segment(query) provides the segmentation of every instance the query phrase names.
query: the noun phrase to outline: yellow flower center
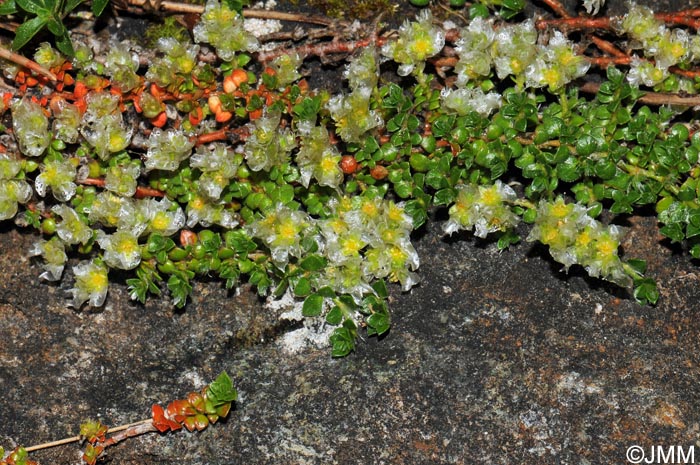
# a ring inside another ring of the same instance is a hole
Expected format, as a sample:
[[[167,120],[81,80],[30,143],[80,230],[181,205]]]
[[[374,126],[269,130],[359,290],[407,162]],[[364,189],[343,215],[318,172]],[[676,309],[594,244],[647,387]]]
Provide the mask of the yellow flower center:
[[[107,274],[99,270],[94,270],[89,272],[86,282],[86,286],[90,292],[99,291],[107,287],[108,283]]]
[[[151,223],[152,227],[157,230],[163,230],[167,229],[170,223],[169,217],[163,212],[158,212],[154,217]]]

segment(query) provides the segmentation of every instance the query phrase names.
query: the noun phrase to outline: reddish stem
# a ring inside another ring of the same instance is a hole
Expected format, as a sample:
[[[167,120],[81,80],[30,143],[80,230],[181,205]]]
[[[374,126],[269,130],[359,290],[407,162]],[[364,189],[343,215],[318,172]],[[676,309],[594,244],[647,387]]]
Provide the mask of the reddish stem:
[[[375,40],[369,39],[365,39],[354,41],[335,41],[319,44],[312,44],[291,48],[280,48],[269,51],[259,52],[257,56],[258,61],[264,63],[280,56],[287,55],[295,52],[302,56],[318,56],[322,58],[327,55],[338,53],[351,53],[356,50],[367,47],[373,43],[378,46],[383,45],[387,39],[380,37]]]
[[[136,191],[134,195],[135,198],[140,199],[148,197],[164,197],[165,193],[162,191],[148,187],[142,186],[137,186]],[[90,185],[99,187],[104,188],[105,184],[105,180],[101,178],[86,178],[79,182],[84,185]]]

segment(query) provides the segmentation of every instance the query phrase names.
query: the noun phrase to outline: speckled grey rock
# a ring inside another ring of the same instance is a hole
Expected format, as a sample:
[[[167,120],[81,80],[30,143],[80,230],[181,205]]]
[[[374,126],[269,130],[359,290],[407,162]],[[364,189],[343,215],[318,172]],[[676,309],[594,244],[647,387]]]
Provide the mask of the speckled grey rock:
[[[614,289],[578,274],[561,274],[542,249],[524,243],[504,252],[468,236],[444,239],[433,226],[416,242],[422,261],[422,283],[409,294],[392,293],[393,326],[389,336],[360,343],[357,352],[344,359],[333,360],[326,349],[308,347],[293,354],[281,341],[290,328],[276,318],[283,310],[264,307],[249,289],[232,296],[215,284],[199,285],[194,299],[182,313],[170,310],[166,302],[150,303],[144,307],[130,302],[124,287],[113,287],[104,311],[78,313],[64,306],[63,289],[38,282],[39,269],[21,257],[33,238],[13,231],[0,235],[1,262],[6,278],[0,285],[0,407],[0,441],[8,447],[15,441],[27,445],[77,433],[79,422],[92,417],[114,426],[147,417],[151,403],[163,403],[200,387],[225,368],[233,377],[241,398],[227,421],[197,434],[148,435],[109,449],[110,463],[169,464],[336,464],[358,463],[397,464],[446,463],[547,464],[622,463],[628,445],[693,445],[697,439],[700,401],[697,391],[699,342],[697,274],[689,260],[660,244],[652,219],[636,218],[625,246],[628,254],[649,259],[651,275],[658,277],[663,296],[659,307],[640,307]],[[66,446],[34,455],[45,464],[76,464],[78,447]]]
[[[619,289],[586,277],[578,269],[564,275],[542,247],[524,243],[499,253],[494,245],[464,234],[447,239],[441,236],[439,218],[415,242],[421,258],[421,284],[405,295],[392,288],[393,327],[387,337],[366,339],[347,359],[331,359],[328,349],[309,345],[292,351],[290,333],[305,330],[299,324],[279,319],[286,307],[265,305],[247,287],[230,293],[216,283],[198,283],[192,300],[183,311],[172,310],[168,300],[151,300],[144,306],[130,302],[124,285],[113,285],[104,310],[76,312],[66,306],[69,285],[47,284],[39,280],[40,268],[25,256],[35,237],[5,228],[0,234],[0,361],[0,443],[8,449],[17,444],[30,445],[77,434],[80,422],[94,417],[111,426],[147,418],[152,403],[166,403],[200,387],[227,369],[241,395],[228,420],[200,433],[151,434],[130,440],[108,450],[109,464],[523,464],[623,464],[627,447],[695,446],[700,428],[700,395],[697,386],[700,367],[700,290],[696,264],[660,239],[653,218],[633,217],[624,246],[627,256],[644,258],[663,295],[657,307],[640,307]],[[74,444],[32,454],[44,465],[78,464],[81,450]]]

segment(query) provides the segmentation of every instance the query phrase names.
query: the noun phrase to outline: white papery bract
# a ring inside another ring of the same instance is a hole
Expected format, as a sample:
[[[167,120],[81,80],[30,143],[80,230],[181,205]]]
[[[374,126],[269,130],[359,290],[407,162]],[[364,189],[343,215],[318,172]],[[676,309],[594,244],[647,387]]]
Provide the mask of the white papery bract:
[[[138,241],[138,236],[130,231],[124,230],[118,230],[109,236],[101,230],[97,230],[97,242],[103,250],[103,258],[106,264],[113,268],[128,270],[135,268],[141,262],[141,250]]]
[[[36,157],[42,155],[49,145],[51,140],[51,136],[48,130],[49,124],[48,119],[40,105],[26,98],[24,98],[11,105],[14,134],[21,152],[25,155],[31,157]]]
[[[182,161],[186,160],[190,156],[194,144],[186,134],[182,130],[171,129],[163,130],[156,128],[151,133],[147,142],[148,148],[145,158],[145,167],[147,172],[156,169],[166,171],[173,171],[177,169]]]
[[[243,149],[248,167],[254,171],[259,171],[263,170],[268,171],[274,166],[280,166],[288,161],[290,152],[296,147],[295,137],[288,128],[280,128],[281,114],[280,110],[272,110],[268,109],[262,117],[255,121],[254,127],[251,132],[244,145]]]
[[[502,101],[501,95],[495,92],[484,93],[480,88],[456,88],[458,89],[443,88],[440,94],[444,108],[460,115],[465,115],[472,111],[474,111],[485,117],[489,115],[495,110],[501,107]]]
[[[35,191],[42,197],[46,196],[47,190],[50,188],[54,197],[61,202],[66,202],[71,199],[76,192],[77,186],[74,182],[76,175],[76,167],[72,164],[70,160],[61,159],[48,161],[41,167],[41,173],[36,177],[35,184]]]
[[[534,226],[526,240],[539,241],[548,246],[552,257],[567,269],[574,264],[582,265],[592,277],[600,277],[624,287],[632,284],[632,279],[625,271],[624,266],[618,255],[618,250],[623,233],[622,228],[614,225],[605,225],[589,216],[586,208],[577,204],[568,204],[560,197],[553,201],[541,200],[537,208],[537,215]]]
[[[328,131],[325,127],[319,126],[315,126],[303,134],[301,138],[301,146],[296,156],[296,162],[299,168],[301,184],[308,188],[312,177],[319,185],[331,187],[337,189],[343,180],[343,173],[339,166],[341,156],[336,146],[330,143]]]
[[[41,239],[33,244],[29,252],[29,256],[40,256],[44,259],[43,267],[45,271],[39,277],[51,281],[55,281],[60,280],[67,260],[64,243],[58,237],[54,236],[47,240]]]
[[[283,270],[291,257],[302,257],[301,241],[307,235],[313,232],[312,218],[305,212],[291,209],[279,202],[273,210],[268,211],[263,218],[245,226],[246,232],[252,237],[260,239],[270,250],[272,259],[276,266]]]
[[[536,48],[537,32],[533,20],[527,20],[521,24],[505,25],[498,29],[493,47],[493,59],[497,74],[500,79],[505,79],[508,75],[520,76],[524,73],[526,68],[534,59],[536,55]]]
[[[141,172],[140,162],[136,161],[125,164],[114,165],[109,167],[105,175],[105,189],[113,192],[119,195],[130,197],[135,194],[137,187],[137,182]]]
[[[353,90],[349,95],[344,95],[340,94],[333,97],[327,102],[327,107],[336,125],[336,130],[343,140],[347,142],[358,142],[362,140],[368,131],[381,125],[383,121],[380,115],[377,111],[370,108],[371,89],[362,87]]]
[[[381,49],[381,53],[400,64],[398,71],[399,76],[406,76],[415,70],[422,71],[424,67],[426,59],[435,55],[441,51],[445,43],[445,35],[443,30],[435,25],[430,10],[424,9],[413,22],[405,21],[398,31],[398,38],[387,42]]]
[[[449,235],[461,230],[474,230],[474,236],[484,238],[490,233],[499,231],[504,232],[516,226],[520,219],[511,209],[511,205],[517,198],[515,191],[509,186],[497,179],[492,186],[477,186],[469,184],[461,184],[455,187],[457,191],[457,197],[454,204],[450,207],[449,212],[450,217],[443,227],[444,232]]]
[[[61,222],[57,224],[56,231],[58,235],[65,244],[86,244],[92,237],[93,231],[78,214],[74,209],[64,204],[53,205],[51,210],[54,214],[61,217]]]
[[[29,201],[32,195],[32,188],[26,181],[14,179],[8,180],[0,180],[0,220],[3,220],[13,218],[16,214],[18,210],[18,204],[24,204]]]
[[[160,201],[152,198],[144,199],[139,202],[138,208],[142,217],[147,220],[147,224],[146,233],[158,233],[163,236],[171,236],[180,230],[185,226],[186,220],[185,214],[180,205],[164,196]]]
[[[111,154],[121,151],[128,147],[133,134],[133,128],[126,125],[118,108],[119,102],[118,96],[105,92],[90,92],[86,98],[87,108],[82,120],[83,125],[79,132],[93,148],[99,157],[104,160],[108,159]]]
[[[364,88],[372,89],[376,87],[378,82],[378,74],[377,51],[373,45],[362,50],[360,54],[351,60],[347,66],[344,75],[348,82],[351,89]]]
[[[56,138],[67,143],[77,143],[79,136],[79,132],[81,121],[81,116],[80,111],[76,105],[69,104],[64,100],[60,100],[57,104],[58,111],[54,114],[54,119],[52,124],[52,128]]]
[[[238,225],[238,221],[232,211],[226,208],[223,203],[215,202],[201,196],[197,196],[188,203],[186,209],[187,221],[186,223],[188,227],[192,228],[198,224],[205,227],[215,224],[231,229]]]
[[[240,165],[238,162],[234,161],[235,155],[225,144],[217,143],[208,147],[202,146],[198,147],[196,151],[190,158],[190,167],[199,169],[202,173],[197,181],[198,190],[210,199],[215,201],[219,199],[223,190],[229,183],[230,179],[234,177]]]
[[[229,8],[226,3],[221,3],[216,0],[207,0],[204,13],[200,16],[200,20],[193,30],[195,42],[207,42],[216,48],[218,56],[225,61],[231,61],[235,57],[235,53],[239,51],[256,51],[259,45],[255,37],[244,29],[243,18],[238,12]]]
[[[99,260],[92,260],[88,262],[84,261],[72,268],[75,278],[75,286],[71,290],[73,297],[71,304],[75,309],[80,308],[87,300],[92,307],[99,307],[103,305],[108,291],[108,270]]]
[[[480,17],[472,19],[468,27],[461,29],[460,38],[455,45],[455,50],[459,56],[459,60],[455,67],[455,71],[458,75],[457,80],[457,86],[465,86],[469,80],[489,75],[491,71],[492,63],[491,49],[496,35],[492,22]]]

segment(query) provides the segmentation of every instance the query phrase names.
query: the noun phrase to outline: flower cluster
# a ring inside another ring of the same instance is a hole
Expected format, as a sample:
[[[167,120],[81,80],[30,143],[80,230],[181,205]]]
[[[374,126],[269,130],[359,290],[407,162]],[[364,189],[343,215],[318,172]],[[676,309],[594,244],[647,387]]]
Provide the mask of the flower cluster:
[[[482,18],[475,18],[467,27],[463,28],[455,48],[459,56],[459,60],[455,68],[458,86],[464,86],[470,81],[482,79],[489,76],[493,65],[500,80],[512,75],[519,84],[529,87],[548,87],[551,91],[556,92],[569,82],[585,74],[589,67],[588,61],[574,52],[573,45],[561,32],[556,30],[546,45],[537,45],[538,35],[533,21],[512,25],[504,25],[495,30],[492,22]]]
[[[510,75],[522,79],[527,68],[534,60],[537,53],[536,40],[537,42],[537,33],[533,20],[528,20],[522,23],[510,25],[505,25],[497,30],[492,49],[493,62],[499,79],[504,79]]]
[[[59,100],[55,106],[54,117],[52,128],[54,135],[57,139],[69,144],[76,143],[79,137],[79,130],[81,122],[81,116],[80,111],[76,105],[67,103],[65,100]]]
[[[127,270],[135,268],[141,262],[141,253],[137,235],[130,231],[126,230],[118,230],[112,234],[108,235],[101,230],[97,230],[97,242],[103,250],[103,258],[105,263],[113,268]]]
[[[61,240],[67,244],[86,244],[93,238],[93,231],[82,217],[72,208],[64,204],[53,205],[53,207],[50,211],[61,218],[61,222],[57,224],[56,232]]]
[[[147,172],[153,170],[173,171],[177,169],[182,161],[186,160],[190,156],[194,144],[183,131],[175,129],[168,129],[164,131],[156,127],[151,133],[147,142],[148,148],[145,158],[145,167]]]
[[[279,203],[261,219],[245,226],[246,232],[252,237],[260,239],[270,250],[272,260],[279,268],[283,269],[292,257],[299,258],[303,256],[302,239],[313,232],[312,218],[304,212],[291,209],[283,204]]]
[[[622,229],[615,225],[605,225],[589,216],[586,208],[578,204],[567,203],[560,197],[553,202],[542,200],[537,209],[537,215],[534,226],[528,237],[529,241],[539,241],[548,246],[551,256],[567,269],[574,264],[582,265],[591,276],[602,278],[622,286],[632,285],[632,279],[626,272],[618,254]]]
[[[262,117],[255,121],[255,126],[247,140],[243,148],[248,166],[252,171],[259,171],[263,170],[268,171],[274,166],[278,166],[283,164],[288,160],[290,152],[296,147],[295,137],[288,128],[280,128],[281,114],[279,110],[269,108]]]
[[[323,279],[324,283],[338,292],[349,294],[359,301],[362,295],[371,290],[370,283],[377,279],[386,279],[392,282],[400,282],[405,292],[419,281],[415,272],[419,265],[419,257],[410,240],[410,234],[413,228],[413,222],[402,206],[391,201],[365,196],[359,196],[351,198],[344,197],[331,201],[332,216],[318,223],[324,242],[324,254],[330,260]]]
[[[341,294],[350,294],[358,303],[365,294],[373,292],[371,283],[378,279],[386,279],[393,282],[400,282],[404,290],[408,290],[419,281],[414,271],[419,267],[419,258],[410,240],[410,233],[413,228],[412,220],[402,207],[390,201],[362,196],[351,198],[347,197],[335,198],[329,203],[330,215],[324,219],[314,219],[304,212],[292,209],[279,203],[261,219],[244,227],[247,233],[265,244],[270,250],[274,262],[281,270],[293,259],[301,259],[309,252],[304,249],[305,240],[311,238],[328,262],[315,284],[319,287],[327,286]]]
[[[58,160],[50,160],[45,163],[35,181],[35,189],[38,195],[44,197],[49,187],[57,201],[65,202],[71,199],[75,193],[77,186],[74,182],[76,175],[76,167],[71,160],[60,159]]]
[[[82,118],[80,133],[93,148],[100,159],[106,160],[112,154],[124,150],[130,143],[133,133],[133,128],[126,125],[119,109],[119,96],[104,92],[90,92],[86,97],[87,109]]]
[[[425,60],[435,55],[441,51],[445,43],[445,35],[443,30],[435,25],[430,10],[426,9],[413,22],[407,21],[400,27],[398,39],[387,42],[382,48],[382,54],[392,59],[399,64],[398,75],[406,76],[413,72],[421,73],[424,68]]]
[[[113,45],[109,50],[106,57],[104,66],[107,76],[111,77],[113,84],[123,92],[126,92],[137,87],[140,83],[140,78],[136,72],[139,66],[138,54],[133,53],[130,49],[130,44],[125,41]]]
[[[330,143],[328,131],[325,127],[319,126],[315,126],[308,130],[303,130],[301,138],[300,148],[296,156],[296,160],[299,170],[301,183],[308,188],[312,177],[320,185],[338,189],[343,179],[343,173],[339,166],[341,156],[336,146]]]
[[[160,38],[157,43],[158,50],[164,55],[155,59],[150,65],[145,77],[163,88],[167,88],[173,84],[179,83],[179,76],[187,75],[193,71],[197,62],[197,55],[199,51],[199,46],[191,43],[183,43],[172,37]]]
[[[231,178],[233,178],[237,171],[240,163],[231,151],[224,144],[216,143],[209,147],[203,146],[198,147],[196,151],[190,158],[190,166],[193,168],[198,168],[202,173],[197,181],[198,190],[210,199],[215,201],[219,199],[224,188],[228,185]]]
[[[582,56],[578,55],[574,52],[573,45],[561,32],[556,30],[546,46],[538,46],[537,54],[534,60],[525,70],[525,76],[527,80],[527,85],[531,87],[548,87],[550,91],[556,92],[569,82],[584,75],[589,67],[588,61]]]
[[[22,163],[6,154],[0,153],[0,220],[10,219],[14,217],[18,210],[18,204],[23,204],[29,201],[32,194],[32,188],[27,182],[20,178],[22,170]]]
[[[376,50],[372,47],[368,47],[349,64],[345,73],[351,89],[351,93],[347,95],[340,94],[333,97],[329,100],[326,106],[335,122],[337,132],[345,142],[359,142],[369,130],[381,125],[383,121],[380,114],[375,110],[371,108],[371,96],[378,82],[376,58]]]
[[[501,95],[495,92],[491,92],[485,93],[480,87],[470,88],[460,88],[454,89],[446,87],[441,90],[441,100],[445,108],[449,111],[462,116],[467,115],[469,112],[474,111],[485,117],[500,107],[502,102]]]
[[[214,224],[227,228],[234,228],[239,223],[234,214],[231,210],[227,209],[225,204],[221,202],[215,202],[203,196],[194,196],[194,198],[188,202],[186,209],[187,219],[186,223],[188,227],[192,228],[199,224],[204,227],[208,227]]]
[[[487,77],[491,73],[492,63],[493,61],[491,51],[496,34],[492,22],[481,17],[477,17],[472,20],[469,25],[461,30],[460,37],[455,45],[455,50],[459,56],[459,60],[454,68],[457,75],[457,86],[464,86],[471,80]]]
[[[94,307],[100,307],[104,303],[108,290],[108,270],[99,260],[83,261],[72,268],[75,276],[75,286],[72,290],[73,296],[72,304],[75,309],[80,308],[84,302],[89,301],[89,304]]]
[[[509,186],[498,180],[492,186],[476,186],[468,184],[461,184],[456,186],[457,196],[455,203],[449,209],[450,218],[445,224],[443,229],[446,234],[451,234],[460,230],[469,230],[474,229],[474,235],[483,239],[490,233],[498,231],[504,232],[516,226],[520,219],[511,209],[511,205],[517,198],[515,191]]]
[[[216,0],[208,0],[204,12],[201,16],[200,21],[193,29],[194,38],[197,43],[208,43],[215,47],[218,55],[222,60],[232,61],[237,51],[255,51],[258,47],[258,41],[254,36],[245,30],[243,18],[239,13],[231,9],[226,2],[221,3]]]
[[[636,57],[631,64],[628,79],[633,85],[643,84],[649,86],[653,86],[660,83],[669,76],[668,68],[684,61],[691,56],[691,39],[687,32],[681,29],[670,30],[654,17],[653,11],[647,7],[630,3],[628,12],[618,25],[620,32],[628,34],[633,40],[631,44],[633,48],[642,48],[644,52],[653,62],[641,60]]]
[[[36,62],[49,69],[61,66],[65,61],[65,57],[60,52],[54,48],[47,42],[43,42],[38,47],[34,55],[34,58]]]
[[[48,240],[40,240],[34,243],[29,253],[30,256],[41,256],[44,261],[43,267],[45,272],[40,275],[40,278],[52,281],[60,280],[67,260],[67,255],[65,251],[65,245],[56,235]]]
[[[31,157],[37,157],[43,154],[48,147],[51,141],[51,136],[49,132],[49,122],[43,108],[37,103],[25,98],[18,101],[11,106],[14,133],[21,152],[25,155]]]
[[[141,165],[139,160],[133,160],[128,163],[111,165],[107,170],[105,177],[105,188],[110,191],[123,196],[130,197],[135,194],[137,186],[137,182],[141,172]]]
[[[275,72],[275,75],[277,79],[277,83],[280,89],[284,89],[288,85],[298,80],[301,76],[298,68],[301,66],[302,60],[301,56],[297,53],[292,53],[288,54],[285,54],[272,60],[270,65]]]

